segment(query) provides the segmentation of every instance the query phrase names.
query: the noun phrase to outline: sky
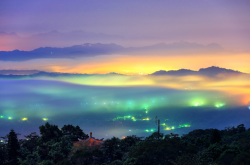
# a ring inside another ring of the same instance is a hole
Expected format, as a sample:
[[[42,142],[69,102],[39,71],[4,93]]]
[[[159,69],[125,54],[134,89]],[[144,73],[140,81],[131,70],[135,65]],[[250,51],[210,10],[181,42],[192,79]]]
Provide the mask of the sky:
[[[160,70],[176,70],[182,68],[197,70],[202,67],[217,66],[238,70],[242,72],[250,72],[248,65],[249,61],[250,25],[250,18],[249,1],[245,0],[240,1],[226,0],[217,1],[213,0],[197,1],[199,0],[181,1],[160,0],[156,2],[152,1],[87,1],[63,1],[55,0],[51,1],[45,0],[32,1],[28,0],[24,2],[20,1],[10,0],[8,1],[0,1],[0,23],[0,56],[2,51],[12,51],[17,49],[21,51],[31,51],[38,48],[45,47],[54,47],[58,48],[69,47],[86,43],[98,43],[107,44],[114,43],[126,48],[131,47],[141,47],[164,43],[168,44],[184,42],[200,44],[205,46],[214,43],[220,45],[224,52],[213,52],[193,53],[181,52],[178,57],[174,52],[160,52],[156,49],[150,53],[145,50],[140,52],[141,56],[135,56],[139,52],[135,52],[133,56],[123,52],[115,52],[104,57],[101,51],[97,56],[85,58],[67,59],[63,57],[55,59],[41,58],[37,60],[29,60],[17,62],[7,61],[0,60],[0,69],[35,69],[53,72],[82,73],[89,73],[87,74],[99,73],[103,74],[111,72],[115,72],[122,73],[131,72],[148,74]],[[147,52],[151,56],[144,56]]]
[[[214,42],[220,44],[227,49],[232,50],[245,50],[249,48],[250,28],[249,8],[250,2],[247,0],[236,1],[232,0],[207,0],[201,1],[197,0],[181,1],[164,0],[152,1],[135,1],[131,0],[123,1],[117,1],[113,0],[109,1],[85,0],[84,1],[76,0],[74,2],[67,0],[63,1],[57,0],[43,0],[34,1],[30,0],[24,1],[10,0],[0,2],[0,31],[9,33],[14,32],[21,36],[26,37],[40,33],[46,33],[55,30],[62,32],[69,32],[77,30],[82,30],[87,32],[100,33],[121,36],[127,38],[133,45],[140,41],[140,45],[150,44],[161,41],[169,43],[182,40],[191,42],[195,42],[203,44],[208,44]],[[132,45],[127,43],[123,45]]]
[[[0,0],[0,69],[2,73],[12,70],[10,75],[0,75],[0,129],[7,133],[11,127],[24,133],[37,130],[39,125],[47,121],[60,125],[67,124],[78,124],[88,131],[96,130],[98,138],[136,134],[146,136],[155,130],[154,119],[157,115],[165,124],[161,128],[164,133],[175,131],[181,134],[196,128],[225,127],[243,123],[249,126],[250,94],[249,86],[250,60],[250,0],[237,1],[233,0],[190,0],[186,1],[168,0],[159,0],[155,1],[145,0],[102,1],[94,0],[28,0],[24,1],[12,0]],[[151,74],[161,70],[166,71],[184,69],[198,71],[202,68],[208,68],[215,65],[217,70],[216,75],[210,76],[205,74],[163,75],[156,76]],[[56,72],[54,76],[48,75],[20,75],[21,71],[27,73],[43,71],[48,72]],[[241,73],[221,71],[218,67],[241,72]],[[223,120],[218,121],[218,116],[224,116]],[[211,121],[207,119],[205,114],[209,114]],[[70,75],[59,73],[69,73]]]

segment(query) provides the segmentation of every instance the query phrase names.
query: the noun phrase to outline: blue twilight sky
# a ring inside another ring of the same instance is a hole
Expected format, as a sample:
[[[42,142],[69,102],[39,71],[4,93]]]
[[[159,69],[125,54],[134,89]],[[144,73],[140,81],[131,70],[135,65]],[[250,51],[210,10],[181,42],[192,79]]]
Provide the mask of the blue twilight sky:
[[[107,1],[91,0],[76,0],[72,1],[66,0],[27,0],[23,1],[13,0],[0,0],[0,31],[9,33],[14,32],[21,36],[29,36],[33,34],[48,32],[53,30],[57,30],[61,32],[68,32],[76,30],[82,30],[87,32],[102,33],[123,36],[131,40],[149,40],[153,43],[161,41],[170,42],[174,42],[182,40],[207,44],[213,42],[218,43],[228,49],[241,50],[245,50],[249,47],[250,37],[250,1],[246,0],[234,1],[236,0],[190,0],[186,1],[174,0],[156,0],[158,1],[140,0],[135,1],[133,0],[120,1],[112,0]]]

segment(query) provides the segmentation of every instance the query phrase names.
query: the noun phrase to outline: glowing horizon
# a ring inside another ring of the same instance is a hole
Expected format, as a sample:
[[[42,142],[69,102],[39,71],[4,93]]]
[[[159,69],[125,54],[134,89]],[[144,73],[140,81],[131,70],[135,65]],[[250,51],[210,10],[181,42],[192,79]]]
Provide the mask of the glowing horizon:
[[[32,60],[20,62],[0,61],[0,69],[25,70],[38,70],[50,72],[72,73],[87,74],[107,74],[113,72],[120,74],[131,75],[145,75],[153,73],[160,70],[167,70],[165,71],[182,69],[183,68],[192,70],[197,71],[201,68],[205,68],[213,66],[218,66],[222,68],[226,68],[230,69],[237,70],[244,73],[250,73],[250,70],[248,66],[250,62],[249,54],[244,53],[244,54],[219,55],[182,55],[170,56],[158,55],[152,56],[148,55],[142,56],[120,55],[107,55],[84,58],[74,59],[42,59]]]

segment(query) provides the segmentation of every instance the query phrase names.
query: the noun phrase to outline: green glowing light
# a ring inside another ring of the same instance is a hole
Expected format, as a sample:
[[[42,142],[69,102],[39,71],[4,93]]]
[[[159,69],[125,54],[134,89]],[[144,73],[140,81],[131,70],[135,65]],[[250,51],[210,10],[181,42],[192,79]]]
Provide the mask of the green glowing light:
[[[162,124],[160,125],[167,125],[164,123]]]
[[[153,130],[155,129],[151,129],[151,132],[155,131]]]
[[[3,140],[0,141],[3,142]]]
[[[174,125],[173,127],[172,125],[171,129],[175,129]]]
[[[148,111],[145,111],[145,113],[148,113]]]
[[[123,119],[125,120],[131,117],[132,116],[124,116]]]
[[[137,121],[137,119],[135,119],[135,117],[130,118],[134,121]]]
[[[214,105],[218,108],[224,106],[224,104],[220,104],[222,103]]]
[[[113,121],[120,120],[120,119],[123,120],[132,119],[130,120],[136,121],[135,117],[127,116],[119,117],[119,116],[115,118],[114,117]]]
[[[190,127],[190,125],[186,124],[182,125],[179,125],[178,128],[186,127]]]
[[[0,116],[0,118],[4,118],[4,116]]]
[[[149,130],[144,130],[147,132],[149,132]]]
[[[9,120],[10,118],[10,120],[14,118],[10,117],[8,117]]]
[[[204,100],[199,98],[198,98],[191,100],[190,105],[193,106],[203,106],[204,104]]]
[[[42,120],[47,121],[49,119],[47,118],[42,118]]]

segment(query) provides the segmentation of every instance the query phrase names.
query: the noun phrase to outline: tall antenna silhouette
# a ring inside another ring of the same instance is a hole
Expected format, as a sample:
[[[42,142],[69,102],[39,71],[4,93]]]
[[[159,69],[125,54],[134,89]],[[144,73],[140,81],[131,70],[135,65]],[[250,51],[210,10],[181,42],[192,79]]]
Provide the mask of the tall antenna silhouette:
[[[160,130],[160,119],[157,119],[157,115],[155,118],[155,124],[158,125],[158,140],[159,142]]]

